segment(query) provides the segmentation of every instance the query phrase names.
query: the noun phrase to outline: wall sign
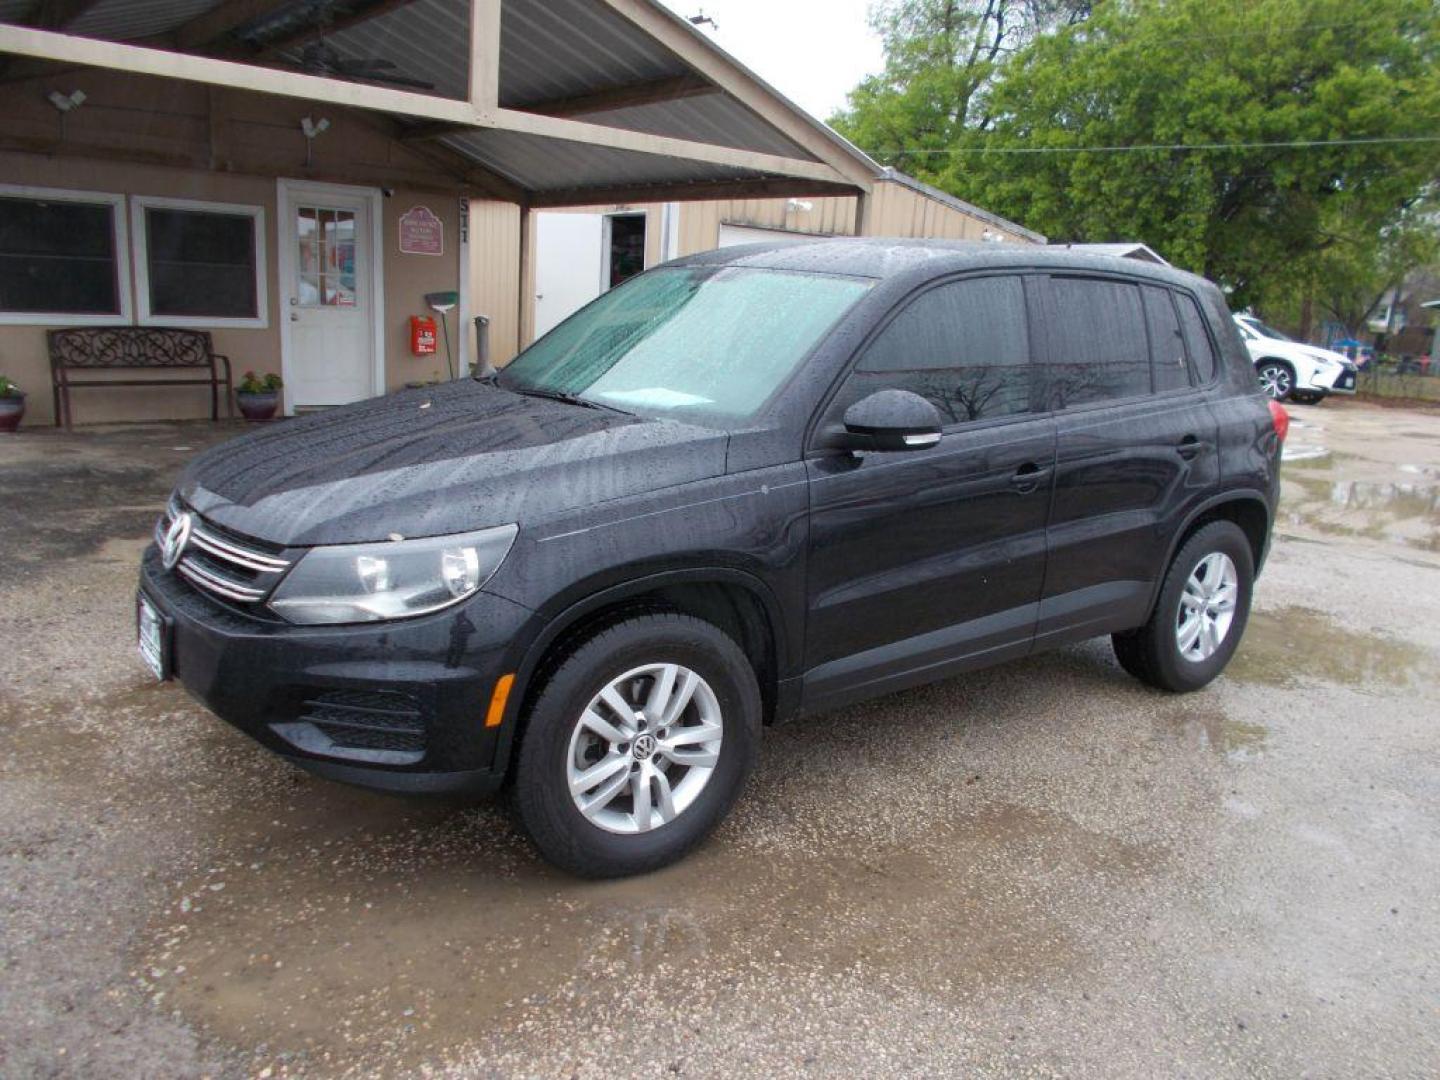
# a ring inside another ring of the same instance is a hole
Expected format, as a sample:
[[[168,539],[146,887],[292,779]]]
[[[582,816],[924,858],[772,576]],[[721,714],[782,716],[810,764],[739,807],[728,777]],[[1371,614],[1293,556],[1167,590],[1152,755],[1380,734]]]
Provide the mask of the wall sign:
[[[427,206],[414,206],[399,217],[399,249],[401,254],[409,254],[439,256],[443,254],[443,222]]]

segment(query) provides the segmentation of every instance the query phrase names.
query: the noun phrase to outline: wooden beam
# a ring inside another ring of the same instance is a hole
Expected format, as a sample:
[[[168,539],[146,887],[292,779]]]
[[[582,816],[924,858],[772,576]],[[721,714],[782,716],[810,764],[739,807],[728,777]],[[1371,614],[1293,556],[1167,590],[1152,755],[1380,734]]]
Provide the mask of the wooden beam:
[[[684,18],[664,8],[653,0],[597,0],[602,4],[636,26],[668,48],[697,72],[737,99],[762,119],[861,188],[867,190],[879,168],[863,154],[828,132],[712,43]]]
[[[65,30],[99,0],[42,0],[24,19],[18,20],[21,24],[44,30]],[[0,78],[8,79],[34,73],[49,73],[45,68],[34,69],[30,63],[22,60],[17,65],[12,57],[0,57]]]
[[[469,101],[478,108],[491,109],[498,108],[501,22],[501,0],[470,0]]]
[[[243,88],[252,91],[429,119],[483,126],[486,120],[468,103],[405,90],[367,85],[293,71],[283,71],[214,58],[186,55],[164,50],[0,24],[0,52],[54,61],[208,84]]]
[[[267,15],[285,6],[288,0],[226,0],[216,7],[178,27],[174,33],[176,47],[183,51],[201,49],[223,38],[237,27]]]
[[[571,117],[660,103],[721,92],[718,86],[694,75],[684,75],[616,86],[585,94],[512,105],[518,110],[559,117]]]
[[[848,183],[848,179],[829,164],[645,133],[573,120],[502,108],[495,111],[493,125],[497,129],[555,139],[724,166],[761,173],[838,183]]]
[[[179,151],[161,151],[123,146],[80,143],[70,136],[65,139],[0,135],[0,150],[38,155],[77,162],[77,175],[86,161],[96,160],[161,166],[205,172],[212,171],[238,175],[252,175],[273,181],[277,172],[271,167],[246,167],[243,162],[224,162],[219,169],[211,170],[208,154]],[[380,166],[350,164],[335,170],[322,167],[303,170],[303,179],[319,182],[369,186],[378,188],[400,186],[416,191],[452,195],[464,194],[465,185],[457,181],[447,184],[409,177],[397,178],[395,172]]]
[[[773,179],[642,185],[611,185],[547,190],[531,193],[530,204],[537,209],[569,207],[733,199],[796,197],[855,197],[856,189],[850,185],[791,179]]]

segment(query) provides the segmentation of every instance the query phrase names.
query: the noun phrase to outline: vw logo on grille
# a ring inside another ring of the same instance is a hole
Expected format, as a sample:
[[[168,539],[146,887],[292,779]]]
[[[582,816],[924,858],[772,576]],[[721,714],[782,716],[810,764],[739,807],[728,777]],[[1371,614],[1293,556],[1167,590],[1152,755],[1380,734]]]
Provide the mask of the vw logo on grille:
[[[182,512],[176,516],[164,535],[161,551],[163,565],[168,570],[174,568],[182,556],[191,534],[193,522],[191,514]]]
[[[632,754],[638,760],[647,760],[655,753],[657,746],[657,740],[650,734],[640,734],[634,741],[632,748]]]

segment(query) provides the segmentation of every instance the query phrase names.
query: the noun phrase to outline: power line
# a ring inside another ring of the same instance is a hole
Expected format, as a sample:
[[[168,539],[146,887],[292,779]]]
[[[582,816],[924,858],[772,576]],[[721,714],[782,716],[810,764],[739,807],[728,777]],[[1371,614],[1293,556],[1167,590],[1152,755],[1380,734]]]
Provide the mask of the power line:
[[[929,149],[865,150],[871,156],[902,155],[1105,153],[1159,151],[1219,151],[1243,149],[1294,148],[1320,148],[1362,145],[1440,143],[1440,135],[1367,137],[1323,140],[1304,140],[1200,143],[1188,144],[1144,144],[1070,147],[961,147]]]

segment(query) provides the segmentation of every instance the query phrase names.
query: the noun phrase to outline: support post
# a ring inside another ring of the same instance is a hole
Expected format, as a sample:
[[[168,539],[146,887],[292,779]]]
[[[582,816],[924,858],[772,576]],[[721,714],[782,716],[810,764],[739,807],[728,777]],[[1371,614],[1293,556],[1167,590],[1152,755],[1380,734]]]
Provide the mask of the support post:
[[[855,233],[856,237],[865,237],[873,235],[875,225],[874,216],[873,195],[868,192],[861,192],[856,197],[856,210]]]
[[[520,204],[519,209],[519,276],[517,338],[517,351],[523,351],[532,341],[534,334],[536,276],[535,271],[535,241],[536,221],[534,213],[528,204]]]

